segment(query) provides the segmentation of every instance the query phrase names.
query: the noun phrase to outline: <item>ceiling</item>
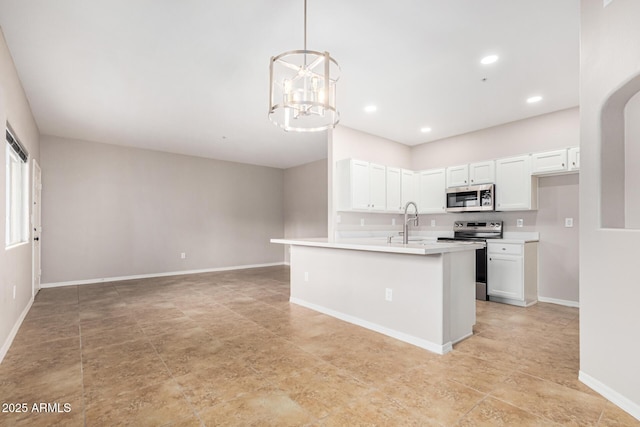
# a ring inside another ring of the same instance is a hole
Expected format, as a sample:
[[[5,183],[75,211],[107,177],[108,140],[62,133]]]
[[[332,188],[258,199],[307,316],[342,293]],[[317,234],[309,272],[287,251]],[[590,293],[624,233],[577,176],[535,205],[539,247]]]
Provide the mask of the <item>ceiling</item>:
[[[326,133],[286,133],[268,121],[268,69],[270,56],[303,47],[303,0],[55,0],[0,0],[0,23],[41,133],[46,134],[284,168],[326,158]],[[342,67],[337,96],[342,125],[410,145],[419,144],[578,105],[579,41],[579,0],[308,0],[308,49],[329,51]],[[489,54],[500,55],[493,65],[480,65],[480,59]],[[529,105],[525,101],[530,95],[543,95],[541,102]],[[377,105],[376,113],[365,113],[364,106]],[[432,127],[431,133],[421,133],[421,127]]]

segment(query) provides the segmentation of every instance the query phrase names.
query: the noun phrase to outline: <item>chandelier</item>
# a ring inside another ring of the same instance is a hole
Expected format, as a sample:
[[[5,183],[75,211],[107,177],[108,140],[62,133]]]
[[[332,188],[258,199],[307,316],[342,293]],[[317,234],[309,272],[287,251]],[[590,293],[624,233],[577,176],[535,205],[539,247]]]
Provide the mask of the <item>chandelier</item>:
[[[270,65],[270,94],[269,119],[276,125],[286,131],[307,132],[320,131],[335,127],[339,120],[339,113],[336,108],[336,83],[339,77],[340,67],[327,51],[323,52],[307,50],[307,1],[304,0],[304,49],[285,52],[271,58]]]

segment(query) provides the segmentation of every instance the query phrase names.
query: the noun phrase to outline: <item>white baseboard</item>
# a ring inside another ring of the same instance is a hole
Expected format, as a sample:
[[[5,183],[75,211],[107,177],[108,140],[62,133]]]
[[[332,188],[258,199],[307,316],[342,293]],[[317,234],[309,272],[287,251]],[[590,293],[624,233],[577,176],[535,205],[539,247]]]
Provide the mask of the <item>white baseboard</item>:
[[[640,421],[640,405],[632,401],[606,385],[582,371],[579,371],[579,380],[628,413]]]
[[[0,362],[1,364],[8,351],[21,325],[29,311],[34,301],[33,296],[17,320],[9,334],[7,338],[0,349]]]
[[[381,326],[377,324],[318,305],[294,297],[290,297],[290,302],[353,324],[382,334],[419,347],[438,354],[445,354],[453,350],[451,341],[443,345],[438,344]]]
[[[284,262],[278,262],[276,263],[256,264],[225,267],[205,269],[168,272],[125,276],[92,279],[69,281],[65,282],[43,283],[39,286],[42,288],[53,288],[58,287],[91,284],[139,279],[183,275],[197,274],[201,273],[225,271],[247,269],[285,265]]]
[[[538,301],[547,303],[551,303],[565,306],[579,308],[579,302],[575,301],[557,299],[553,298],[538,296]]]

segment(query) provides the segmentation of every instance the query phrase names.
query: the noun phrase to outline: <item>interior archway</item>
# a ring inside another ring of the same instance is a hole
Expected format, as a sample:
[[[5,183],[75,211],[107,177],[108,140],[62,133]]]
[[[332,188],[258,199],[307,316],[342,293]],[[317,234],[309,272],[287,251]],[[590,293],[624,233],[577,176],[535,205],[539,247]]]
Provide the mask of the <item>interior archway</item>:
[[[612,93],[603,107],[601,117],[601,179],[600,192],[601,228],[640,229],[640,170],[631,166],[631,160],[640,158],[640,74],[629,80]]]

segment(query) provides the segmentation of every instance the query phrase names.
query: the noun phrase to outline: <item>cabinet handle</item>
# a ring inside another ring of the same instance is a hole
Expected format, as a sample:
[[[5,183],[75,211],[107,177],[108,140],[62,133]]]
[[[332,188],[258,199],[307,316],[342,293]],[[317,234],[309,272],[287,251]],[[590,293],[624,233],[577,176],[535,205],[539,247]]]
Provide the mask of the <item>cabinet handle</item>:
[[[507,249],[503,247],[502,250],[505,251]]]
[[[566,164],[562,163],[562,167],[566,166],[564,165]]]

